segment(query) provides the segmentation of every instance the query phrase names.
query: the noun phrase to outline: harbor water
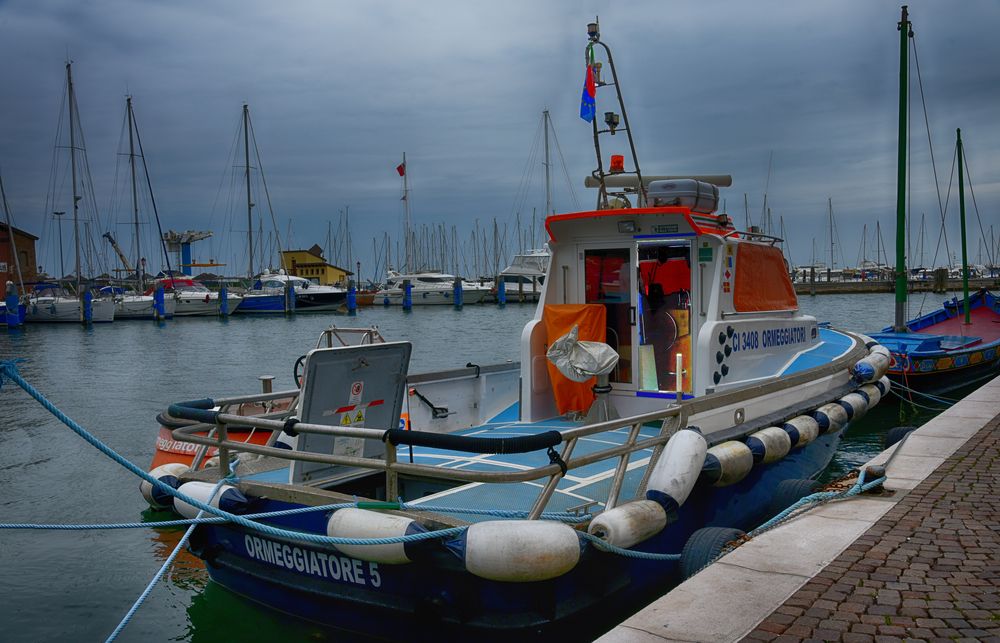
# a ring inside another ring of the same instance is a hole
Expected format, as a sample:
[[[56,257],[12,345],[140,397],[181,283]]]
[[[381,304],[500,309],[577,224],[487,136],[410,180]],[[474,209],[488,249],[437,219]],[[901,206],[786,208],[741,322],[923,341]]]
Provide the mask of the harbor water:
[[[273,375],[275,390],[292,388],[292,363],[314,345],[320,332],[328,326],[377,326],[387,339],[413,341],[412,372],[516,360],[521,328],[533,313],[533,305],[469,306],[460,311],[444,307],[415,308],[412,312],[378,307],[360,310],[356,317],[315,314],[270,317],[186,318],[159,325],[152,322],[119,322],[87,329],[73,324],[34,326],[0,335],[0,359],[25,358],[20,373],[62,410],[130,460],[146,467],[152,458],[157,428],[155,416],[174,400],[259,392],[261,375]],[[138,530],[90,531],[0,531],[0,640],[102,640],[112,631],[180,538],[181,531]],[[9,381],[0,390],[0,523],[118,523],[151,518],[134,477],[81,440]],[[292,620],[259,607],[210,582],[200,560],[184,552],[121,635],[124,641],[184,641],[347,640],[344,635]],[[885,403],[854,425],[825,477],[835,478],[881,451],[881,434],[891,426],[924,422],[934,412]],[[874,331],[893,318],[892,294],[801,296],[802,311],[849,330]],[[923,312],[938,306],[943,296],[928,296]],[[911,307],[914,314],[924,296],[918,294]]]

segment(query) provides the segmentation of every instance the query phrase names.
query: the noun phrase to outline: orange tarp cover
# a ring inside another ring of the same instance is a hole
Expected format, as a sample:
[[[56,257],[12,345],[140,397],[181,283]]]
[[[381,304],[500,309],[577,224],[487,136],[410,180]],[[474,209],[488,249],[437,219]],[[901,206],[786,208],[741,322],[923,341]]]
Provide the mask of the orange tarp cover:
[[[568,333],[575,324],[579,327],[578,340],[605,342],[606,338],[606,307],[599,304],[559,304],[544,306],[542,318],[546,331],[548,345]],[[595,397],[591,389],[597,378],[592,378],[584,382],[575,382],[565,377],[549,360],[547,366],[558,412],[563,415],[569,411],[588,411]]]
[[[740,243],[737,250],[734,290],[733,295],[734,307],[737,312],[747,312],[797,309],[797,299],[787,271],[782,253],[779,248],[751,243]]]

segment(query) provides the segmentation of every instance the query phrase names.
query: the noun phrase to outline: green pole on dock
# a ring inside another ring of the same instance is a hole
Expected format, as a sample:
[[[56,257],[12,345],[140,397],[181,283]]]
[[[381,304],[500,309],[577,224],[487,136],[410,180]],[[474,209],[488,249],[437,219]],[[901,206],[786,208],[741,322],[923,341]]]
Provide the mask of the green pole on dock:
[[[964,315],[964,324],[971,324],[969,305],[969,273],[967,251],[965,206],[963,165],[964,155],[964,150],[961,137],[961,129],[956,130],[957,136],[958,175],[959,189],[960,213],[962,248],[962,271],[963,289]]]
[[[896,237],[896,271],[894,332],[906,332],[905,315],[907,296],[907,280],[905,248],[905,195],[906,173],[907,117],[908,63],[908,51],[907,38],[912,36],[912,28],[908,18],[908,8],[904,4],[901,11],[901,19],[898,26],[900,33],[900,64],[898,157]]]

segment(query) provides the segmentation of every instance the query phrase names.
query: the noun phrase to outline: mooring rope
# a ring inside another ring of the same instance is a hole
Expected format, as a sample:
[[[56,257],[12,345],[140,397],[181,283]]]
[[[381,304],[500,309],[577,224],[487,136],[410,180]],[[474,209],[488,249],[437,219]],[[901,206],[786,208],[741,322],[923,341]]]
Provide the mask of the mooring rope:
[[[186,545],[196,526],[192,524],[186,531],[178,543],[153,577],[111,634],[106,638],[106,643],[110,643],[115,640],[131,620],[137,611],[149,596],[155,586],[161,579],[172,565],[178,554]],[[216,484],[208,499],[210,503],[228,479],[223,477]],[[200,518],[204,512],[200,510],[196,517]]]
[[[302,507],[252,514],[243,514],[243,518],[254,520],[288,516],[316,512],[353,508],[382,510],[389,509],[492,516],[506,518],[526,518],[530,512],[521,510],[480,509],[380,502],[359,501],[355,502]],[[220,524],[230,521],[224,517],[206,517],[143,522],[99,523],[66,524],[48,523],[0,523],[0,530],[64,530],[69,531],[138,529],[149,528],[168,528],[202,524]],[[542,512],[540,519],[571,523],[581,523],[591,519],[591,514],[575,514],[564,512]]]

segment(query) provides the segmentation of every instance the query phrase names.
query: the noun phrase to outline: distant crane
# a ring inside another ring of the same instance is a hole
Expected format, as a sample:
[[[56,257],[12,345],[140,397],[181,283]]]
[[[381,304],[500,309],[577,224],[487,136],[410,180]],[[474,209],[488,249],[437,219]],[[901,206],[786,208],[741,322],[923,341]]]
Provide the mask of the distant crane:
[[[102,236],[108,240],[124,267],[126,274],[132,274],[133,269],[124,253],[110,232],[106,232]]]

